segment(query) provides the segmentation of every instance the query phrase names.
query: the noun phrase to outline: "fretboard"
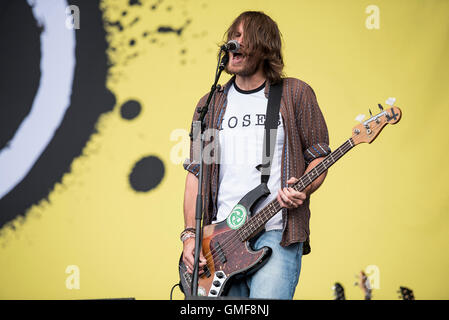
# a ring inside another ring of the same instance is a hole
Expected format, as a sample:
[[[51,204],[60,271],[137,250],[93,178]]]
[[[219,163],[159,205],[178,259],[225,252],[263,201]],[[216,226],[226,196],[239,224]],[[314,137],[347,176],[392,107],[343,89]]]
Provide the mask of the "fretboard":
[[[291,186],[289,186],[298,191],[302,191],[335,163],[345,154],[354,147],[354,143],[351,138],[338,148],[328,155],[322,161],[306,174],[301,177],[298,182]],[[238,231],[240,239],[243,241],[248,240],[255,236],[272,217],[282,209],[282,208],[277,199],[274,199],[256,214],[249,219]]]

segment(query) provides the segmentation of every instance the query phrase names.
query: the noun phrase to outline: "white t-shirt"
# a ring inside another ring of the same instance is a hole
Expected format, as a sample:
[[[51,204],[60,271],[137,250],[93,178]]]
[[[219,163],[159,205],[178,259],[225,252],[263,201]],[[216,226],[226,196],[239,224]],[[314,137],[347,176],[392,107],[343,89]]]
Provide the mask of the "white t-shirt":
[[[218,210],[216,223],[226,219],[236,204],[251,190],[258,186],[261,181],[261,173],[256,168],[262,161],[265,118],[268,100],[264,93],[264,85],[257,89],[249,91],[243,91],[233,84],[229,90],[227,97],[227,104],[220,128],[219,136],[220,150],[220,168],[217,206]],[[281,159],[284,137],[284,132],[281,113],[279,118],[276,142],[268,186],[271,194],[256,206],[253,211],[253,215],[270,202],[277,197],[278,191],[281,187]],[[268,221],[265,227],[266,230],[283,229],[282,212],[278,212],[275,216]]]

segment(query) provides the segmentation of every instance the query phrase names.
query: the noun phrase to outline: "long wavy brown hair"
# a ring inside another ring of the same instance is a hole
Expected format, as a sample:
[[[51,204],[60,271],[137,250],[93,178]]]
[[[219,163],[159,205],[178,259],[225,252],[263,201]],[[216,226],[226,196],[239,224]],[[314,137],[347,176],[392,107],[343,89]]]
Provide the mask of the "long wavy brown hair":
[[[247,11],[242,13],[236,18],[228,29],[225,34],[226,41],[233,39],[234,35],[237,33],[240,23],[243,23],[244,39],[244,45],[250,53],[259,56],[263,59],[263,70],[266,77],[271,83],[275,83],[281,80],[284,75],[283,72],[284,65],[282,53],[282,37],[276,22],[272,20],[269,16],[262,12],[258,11]]]

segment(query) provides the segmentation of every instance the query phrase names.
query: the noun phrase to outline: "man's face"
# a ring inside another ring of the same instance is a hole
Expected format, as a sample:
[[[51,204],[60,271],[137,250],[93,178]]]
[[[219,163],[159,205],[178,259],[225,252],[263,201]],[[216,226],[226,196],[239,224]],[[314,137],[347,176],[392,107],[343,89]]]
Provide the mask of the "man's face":
[[[243,23],[240,23],[236,33],[233,35],[232,40],[238,41],[240,45],[240,49],[237,53],[229,52],[229,62],[227,65],[226,70],[228,73],[246,77],[250,76],[256,73],[261,62],[261,58],[254,52],[248,52],[248,48],[244,41],[244,36]]]

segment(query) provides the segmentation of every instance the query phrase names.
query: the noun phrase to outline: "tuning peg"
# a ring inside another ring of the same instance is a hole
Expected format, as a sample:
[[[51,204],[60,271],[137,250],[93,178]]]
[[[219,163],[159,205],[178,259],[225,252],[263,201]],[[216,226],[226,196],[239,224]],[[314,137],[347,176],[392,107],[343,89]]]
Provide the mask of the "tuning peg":
[[[385,110],[384,109],[383,107],[379,102],[378,106],[381,111]]]
[[[362,123],[363,119],[364,121],[365,116],[364,114],[360,114],[354,119],[357,121]]]
[[[393,106],[396,100],[396,98],[394,97],[389,97],[386,101],[385,103],[390,106]]]

